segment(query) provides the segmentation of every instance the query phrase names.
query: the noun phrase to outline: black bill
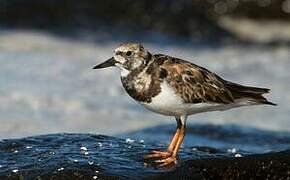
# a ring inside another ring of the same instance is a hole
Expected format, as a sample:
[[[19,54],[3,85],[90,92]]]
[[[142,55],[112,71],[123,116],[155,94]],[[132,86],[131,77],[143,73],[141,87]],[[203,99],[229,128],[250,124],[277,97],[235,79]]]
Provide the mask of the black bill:
[[[116,61],[113,56],[112,58],[111,58],[104,62],[95,66],[95,67],[92,68],[94,69],[99,69],[108,67],[113,66],[115,65]]]

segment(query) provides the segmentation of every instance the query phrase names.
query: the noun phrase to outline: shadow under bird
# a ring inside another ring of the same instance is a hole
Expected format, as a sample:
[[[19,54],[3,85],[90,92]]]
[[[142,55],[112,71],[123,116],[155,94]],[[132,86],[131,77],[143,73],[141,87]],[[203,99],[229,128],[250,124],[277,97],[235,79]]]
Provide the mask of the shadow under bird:
[[[175,117],[177,124],[176,131],[166,151],[153,151],[143,157],[147,160],[152,160],[155,167],[170,167],[177,164],[177,154],[185,135],[186,121],[188,116],[199,113],[211,111],[221,111],[244,106],[265,104],[270,105],[277,105],[264,98],[263,94],[268,93],[270,89],[246,86],[231,82],[223,79],[219,76],[200,66],[184,60],[166,55],[160,54],[152,54],[144,48],[141,44],[133,43],[124,43],[114,50],[114,56],[106,61],[92,68],[97,69],[115,66],[119,68],[121,73],[121,82],[126,91],[132,98],[145,107],[150,110],[165,115]]]

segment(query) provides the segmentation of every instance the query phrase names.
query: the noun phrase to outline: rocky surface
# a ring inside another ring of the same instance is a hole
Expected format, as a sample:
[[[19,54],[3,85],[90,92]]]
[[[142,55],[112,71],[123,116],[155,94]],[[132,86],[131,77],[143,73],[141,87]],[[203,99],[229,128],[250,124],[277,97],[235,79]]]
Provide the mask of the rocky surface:
[[[179,178],[186,179],[290,179],[290,150],[276,153],[270,153],[258,155],[252,155],[241,158],[217,158],[199,159],[189,160],[183,163],[183,165],[176,168],[176,170],[166,173],[160,173],[153,178],[168,179],[175,179]]]
[[[54,134],[37,136],[20,139],[12,139],[0,141],[0,179],[141,179],[175,179],[179,178],[186,179],[247,179],[252,178],[285,179],[290,178],[290,151],[285,149],[290,148],[290,133],[285,133],[271,132],[232,126],[216,126],[204,125],[200,126],[189,127],[185,143],[180,152],[180,160],[178,165],[171,169],[162,169],[148,168],[143,166],[143,154],[155,149],[165,149],[168,141],[172,132],[172,127],[166,126],[160,126],[117,136],[126,138],[118,138],[100,135],[86,134]],[[168,138],[165,142],[164,138]]]

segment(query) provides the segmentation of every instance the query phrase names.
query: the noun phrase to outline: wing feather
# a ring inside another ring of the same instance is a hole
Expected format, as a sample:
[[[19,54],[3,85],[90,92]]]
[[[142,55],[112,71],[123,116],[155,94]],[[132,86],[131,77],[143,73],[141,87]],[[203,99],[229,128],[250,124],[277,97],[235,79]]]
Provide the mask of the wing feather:
[[[167,71],[167,75],[165,79],[170,86],[174,88],[177,93],[180,94],[185,103],[192,103],[209,102],[222,103],[226,104],[234,102],[234,99],[231,93],[224,84],[222,79],[217,75],[211,72],[204,68],[189,62],[176,58],[164,55],[155,55],[155,57],[159,63],[159,66]],[[162,61],[162,63],[159,62]]]

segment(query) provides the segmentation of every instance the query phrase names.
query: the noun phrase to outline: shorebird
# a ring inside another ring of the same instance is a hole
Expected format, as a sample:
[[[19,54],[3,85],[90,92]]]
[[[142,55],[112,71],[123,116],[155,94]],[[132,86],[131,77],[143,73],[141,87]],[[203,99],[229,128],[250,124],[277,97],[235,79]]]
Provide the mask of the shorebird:
[[[144,156],[146,160],[151,158],[157,167],[167,167],[177,164],[177,154],[185,135],[186,121],[188,116],[194,114],[212,111],[221,111],[244,106],[265,104],[270,105],[277,105],[264,98],[263,94],[268,93],[271,89],[246,86],[231,82],[226,80],[204,68],[188,61],[162,54],[152,54],[140,44],[136,43],[124,43],[114,50],[114,56],[106,61],[92,68],[97,69],[115,66],[120,69],[121,79],[122,84],[126,92],[136,101],[148,109],[154,112],[169,116],[174,116],[177,123],[176,131],[166,151],[154,151]]]

